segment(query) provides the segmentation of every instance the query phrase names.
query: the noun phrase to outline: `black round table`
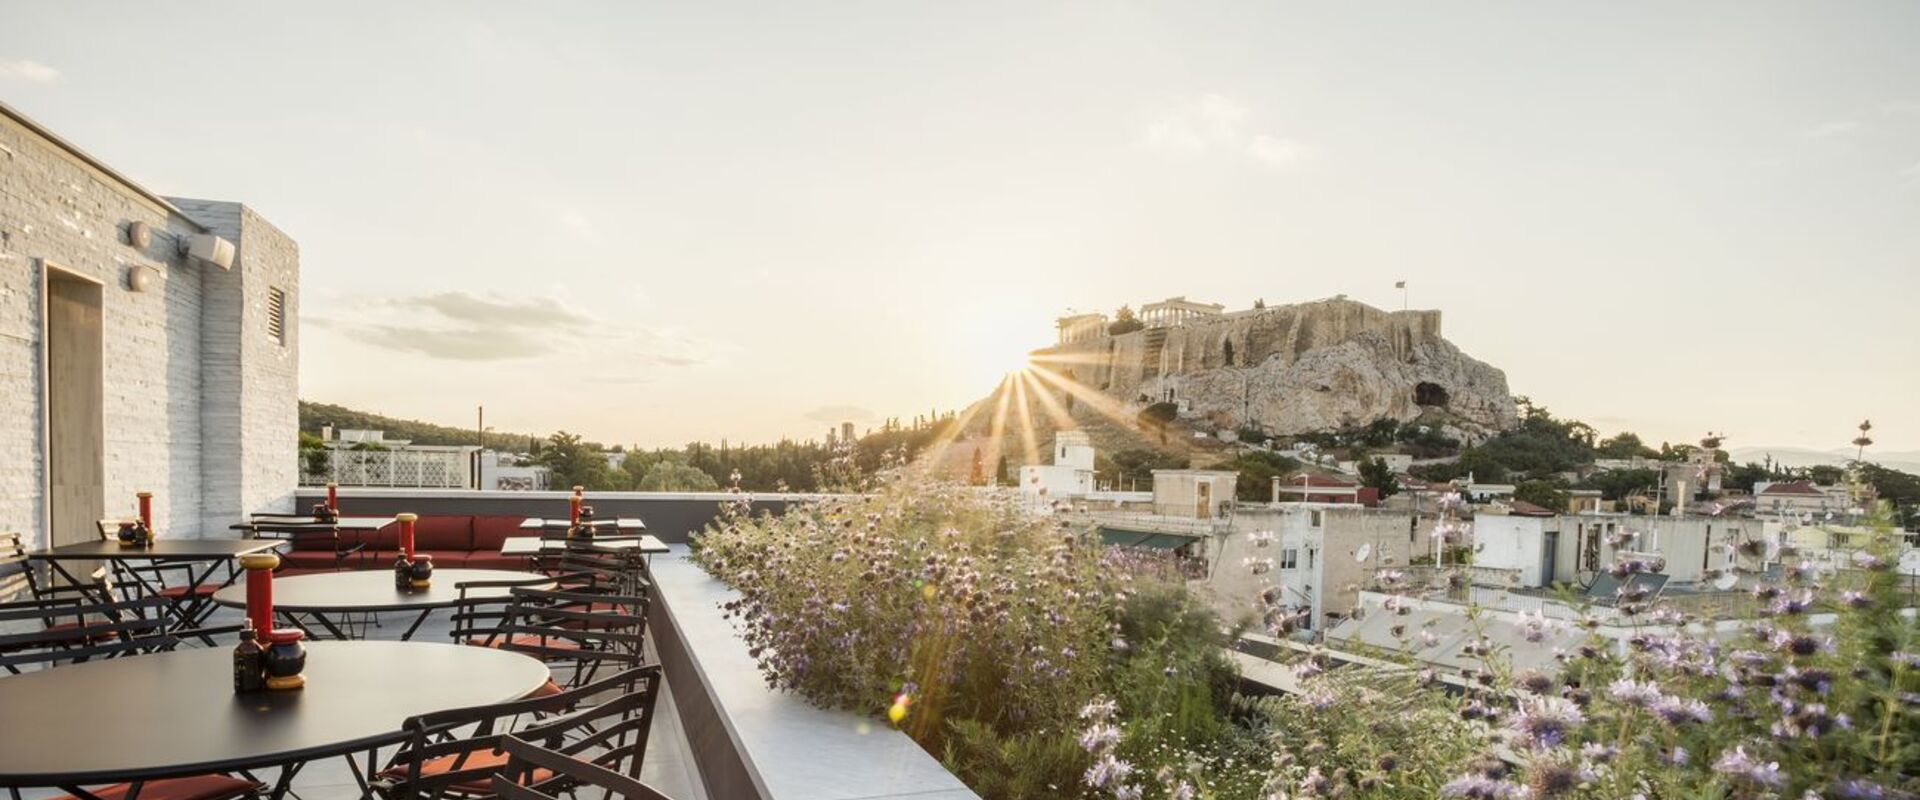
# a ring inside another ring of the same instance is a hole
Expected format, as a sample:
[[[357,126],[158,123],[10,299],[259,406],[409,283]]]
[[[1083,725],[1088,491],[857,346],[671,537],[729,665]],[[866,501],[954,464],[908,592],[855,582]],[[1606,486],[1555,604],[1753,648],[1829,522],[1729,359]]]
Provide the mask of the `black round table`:
[[[429,588],[404,590],[397,588],[391,570],[374,570],[308,574],[274,578],[274,608],[312,636],[315,632],[302,622],[303,614],[338,639],[352,638],[332,619],[336,615],[368,612],[418,612],[419,616],[400,638],[408,640],[433,610],[451,607],[461,599],[460,584],[478,582],[511,582],[531,588],[552,589],[553,581],[540,573],[483,569],[446,568],[434,570]],[[244,608],[247,603],[244,581],[216,592],[212,599],[219,605]],[[494,598],[507,596],[513,587],[493,586],[470,588],[467,598]]]
[[[545,684],[549,669],[535,658],[503,650],[452,644],[356,641],[307,643],[306,687],[297,691],[236,694],[232,688],[232,653],[227,647],[195,649],[80,663],[0,679],[0,786],[65,788],[225,771],[297,765],[315,759],[353,754],[402,741],[404,719],[423,713],[517,700]],[[276,794],[283,793],[296,768],[284,770]]]

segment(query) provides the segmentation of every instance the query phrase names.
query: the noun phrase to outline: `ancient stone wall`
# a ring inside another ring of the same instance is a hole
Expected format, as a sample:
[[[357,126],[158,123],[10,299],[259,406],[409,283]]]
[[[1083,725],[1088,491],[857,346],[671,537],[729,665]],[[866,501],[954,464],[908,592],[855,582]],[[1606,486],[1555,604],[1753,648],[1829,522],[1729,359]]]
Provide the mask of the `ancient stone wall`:
[[[1363,425],[1384,417],[1409,422],[1431,409],[1444,412],[1459,432],[1475,439],[1513,426],[1518,418],[1502,371],[1465,355],[1442,337],[1439,310],[1388,312],[1343,297],[1320,301],[1236,312],[1212,319],[1059,345],[1039,352],[1038,363],[1135,406],[1170,400],[1181,404],[1183,417],[1206,419],[1226,429],[1254,424],[1273,434],[1289,435]]]

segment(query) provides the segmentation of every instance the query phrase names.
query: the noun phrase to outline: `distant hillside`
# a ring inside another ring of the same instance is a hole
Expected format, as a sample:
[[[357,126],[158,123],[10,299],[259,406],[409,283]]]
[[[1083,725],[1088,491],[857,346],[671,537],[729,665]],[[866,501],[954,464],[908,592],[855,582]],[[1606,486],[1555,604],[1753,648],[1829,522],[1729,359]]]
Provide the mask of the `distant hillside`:
[[[1821,450],[1808,448],[1753,446],[1730,449],[1729,454],[1734,463],[1760,462],[1769,457],[1782,466],[1799,468],[1820,465],[1845,466],[1856,455],[1852,448]],[[1891,469],[1920,474],[1920,452],[1883,451],[1878,453],[1870,448],[1866,454],[1866,460]]]
[[[477,434],[473,428],[464,428],[398,418],[348,408],[343,406],[301,400],[299,404],[299,427],[302,432],[318,434],[323,425],[332,425],[336,430],[345,428],[383,430],[388,438],[408,440],[418,444],[435,445],[472,445],[477,443]],[[488,442],[514,449],[526,449],[530,440],[545,440],[546,435],[490,431],[487,435]]]

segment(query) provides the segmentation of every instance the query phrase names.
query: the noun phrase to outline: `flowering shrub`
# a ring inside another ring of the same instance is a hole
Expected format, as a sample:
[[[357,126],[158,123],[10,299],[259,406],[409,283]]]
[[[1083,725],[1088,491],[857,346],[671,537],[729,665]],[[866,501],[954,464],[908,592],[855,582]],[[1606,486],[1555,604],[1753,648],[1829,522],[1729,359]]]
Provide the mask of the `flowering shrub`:
[[[1169,708],[1165,735],[1200,738],[1225,725],[1221,712],[1230,696],[1231,673],[1218,649],[1225,642],[1216,618],[1179,586],[1175,564],[1161,557],[1101,547],[1093,533],[1029,515],[963,487],[910,482],[869,495],[792,508],[783,515],[749,516],[735,505],[697,539],[696,561],[739,593],[729,608],[770,686],[799,693],[817,704],[875,714],[892,710],[901,727],[931,751],[942,754],[975,789],[992,798],[1071,793],[1088,758],[1074,743],[1076,715],[1089,698],[1122,683],[1139,710]]]
[[[1840,573],[1776,548],[1743,544],[1738,554],[1753,575],[1760,619],[1733,627],[1687,618],[1655,603],[1633,575],[1663,567],[1642,558],[1613,565],[1622,587],[1614,605],[1630,632],[1610,639],[1597,616],[1568,621],[1530,613],[1512,625],[1528,647],[1567,640],[1568,624],[1584,627],[1550,671],[1514,672],[1500,646],[1483,633],[1461,647],[1475,666],[1453,677],[1415,666],[1342,666],[1318,648],[1297,659],[1300,695],[1238,699],[1219,619],[1184,588],[1174,564],[1155,557],[1100,547],[1092,535],[955,487],[901,483],[870,496],[796,508],[779,517],[729,512],[698,540],[697,560],[740,592],[731,609],[771,685],[800,693],[818,704],[889,716],[987,798],[1059,797],[1284,800],[1295,798],[1920,798],[1920,624],[1903,609],[1888,533]],[[1268,632],[1284,638],[1301,622],[1269,592]],[[1436,641],[1431,630],[1395,625],[1406,651]],[[1433,532],[1444,544],[1465,535],[1450,509]],[[1396,596],[1371,613],[1410,616],[1416,603]],[[1469,623],[1484,632],[1485,612],[1470,612]]]

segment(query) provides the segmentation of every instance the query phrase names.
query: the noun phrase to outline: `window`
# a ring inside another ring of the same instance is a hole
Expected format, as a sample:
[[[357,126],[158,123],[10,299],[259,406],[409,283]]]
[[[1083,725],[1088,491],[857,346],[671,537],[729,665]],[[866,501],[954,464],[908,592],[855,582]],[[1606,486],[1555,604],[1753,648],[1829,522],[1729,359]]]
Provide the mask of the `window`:
[[[1280,568],[1289,570],[1297,568],[1298,550],[1294,548],[1287,548],[1282,550],[1280,562]]]
[[[1323,526],[1323,512],[1320,510],[1310,510],[1310,527],[1319,528]]]
[[[267,331],[270,338],[276,343],[284,346],[286,342],[286,299],[285,292],[278,288],[270,288],[267,300]]]
[[[1312,549],[1307,549],[1307,568],[1310,570],[1314,568],[1314,562],[1316,550]]]

